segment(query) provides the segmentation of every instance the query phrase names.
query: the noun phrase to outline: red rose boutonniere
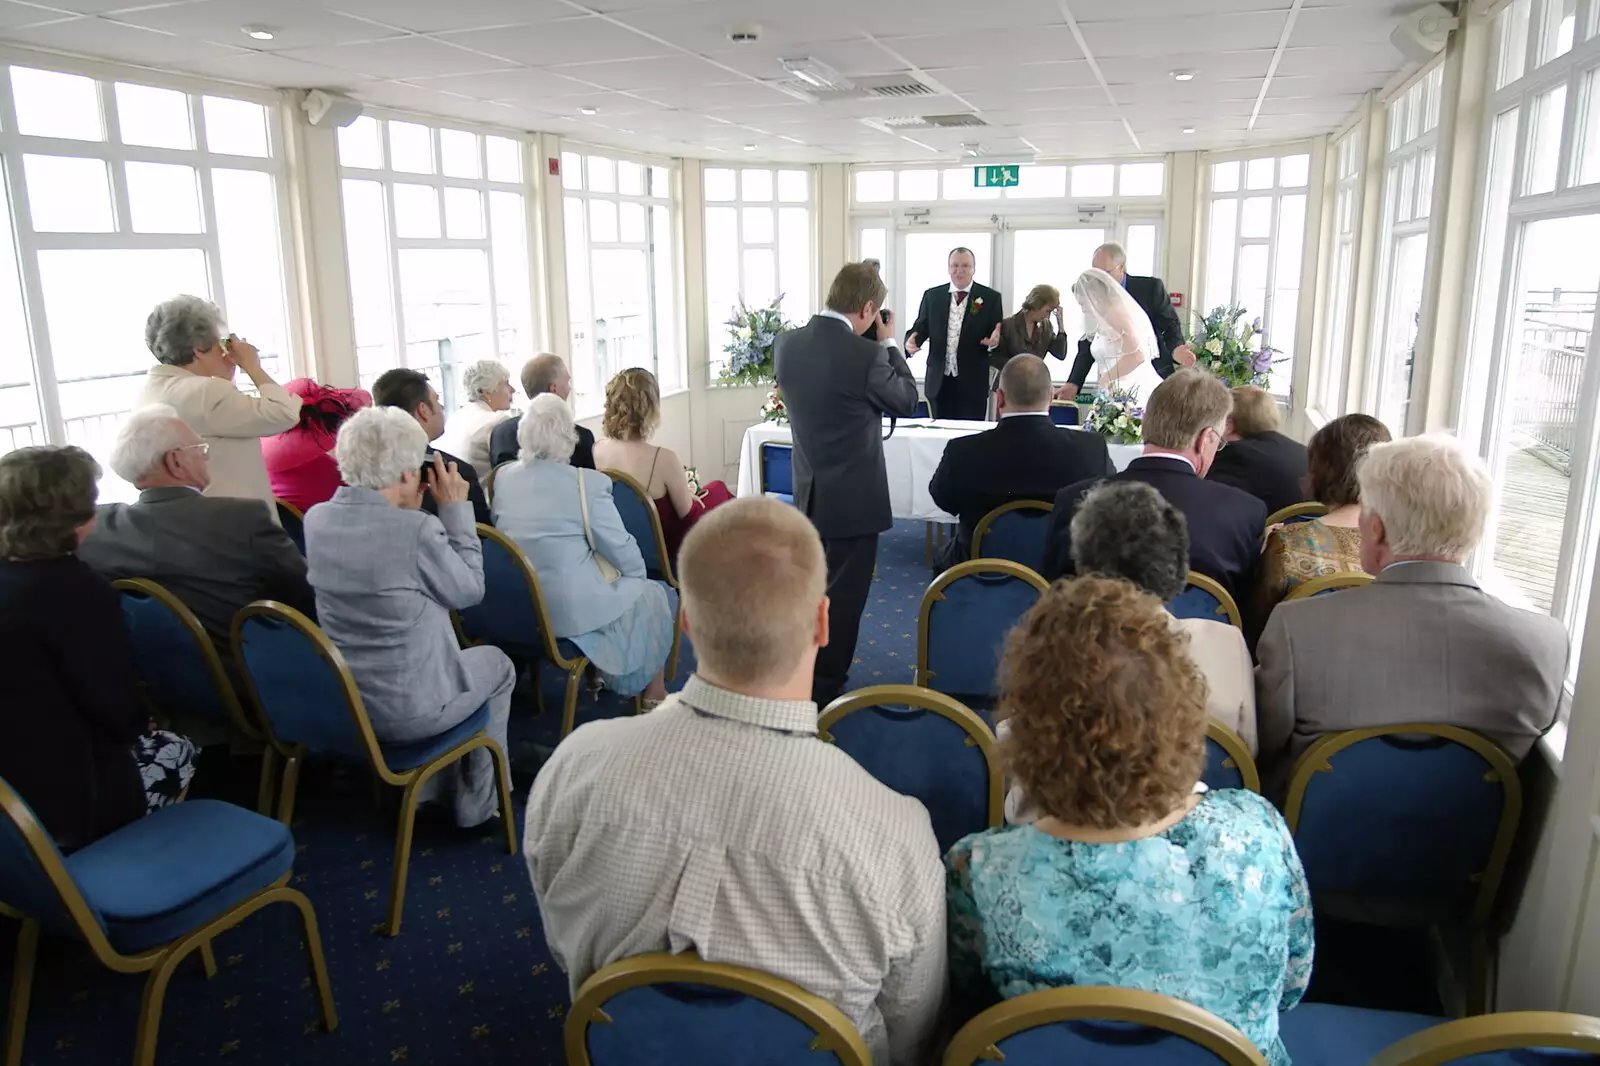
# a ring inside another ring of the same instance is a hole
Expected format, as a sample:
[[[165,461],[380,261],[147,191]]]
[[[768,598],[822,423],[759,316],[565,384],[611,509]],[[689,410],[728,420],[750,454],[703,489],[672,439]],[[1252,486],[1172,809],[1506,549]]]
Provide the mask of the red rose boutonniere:
[[[969,302],[969,307],[968,314],[976,314],[981,310],[984,301],[982,297],[978,296]]]

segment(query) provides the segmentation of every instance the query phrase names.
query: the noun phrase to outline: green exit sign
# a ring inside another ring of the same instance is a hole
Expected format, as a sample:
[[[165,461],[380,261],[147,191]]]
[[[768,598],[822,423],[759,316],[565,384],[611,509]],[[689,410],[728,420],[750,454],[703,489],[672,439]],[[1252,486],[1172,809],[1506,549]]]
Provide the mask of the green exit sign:
[[[1020,165],[1005,165],[1003,166],[982,166],[974,168],[974,179],[975,187],[1013,187],[1019,185],[1020,173]]]

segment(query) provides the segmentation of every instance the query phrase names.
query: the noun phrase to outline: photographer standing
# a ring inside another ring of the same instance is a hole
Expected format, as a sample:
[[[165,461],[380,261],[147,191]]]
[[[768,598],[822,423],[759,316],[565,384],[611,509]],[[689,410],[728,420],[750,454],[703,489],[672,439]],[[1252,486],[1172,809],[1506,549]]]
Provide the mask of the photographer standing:
[[[775,371],[792,427],[795,504],[812,521],[823,541],[828,570],[828,640],[816,659],[812,696],[821,708],[844,691],[875,566],[878,535],[893,525],[882,445],[882,415],[911,416],[917,404],[919,388],[896,344],[893,312],[880,310],[888,292],[874,264],[852,262],[841,269],[827,293],[826,308],[803,327],[779,334],[775,344]],[[876,344],[865,335],[885,337]]]

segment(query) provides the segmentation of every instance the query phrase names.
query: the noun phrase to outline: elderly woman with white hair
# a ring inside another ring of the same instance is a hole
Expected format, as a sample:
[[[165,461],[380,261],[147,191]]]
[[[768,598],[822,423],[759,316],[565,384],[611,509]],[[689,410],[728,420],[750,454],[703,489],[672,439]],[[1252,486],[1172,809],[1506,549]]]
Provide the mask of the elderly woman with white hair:
[[[467,401],[448,418],[448,429],[438,444],[442,450],[460,456],[472,465],[481,479],[487,478],[493,466],[491,458],[491,438],[494,428],[515,413],[511,408],[511,403],[516,394],[507,368],[495,360],[480,360],[466,367],[462,375],[462,388]]]
[[[639,547],[627,531],[613,501],[611,479],[598,471],[571,467],[570,460],[578,435],[568,403],[552,393],[536,396],[519,422],[519,461],[498,471],[492,503],[495,526],[516,541],[536,569],[555,636],[573,640],[594,664],[609,687],[623,696],[643,694],[648,706],[665,697],[662,671],[670,650],[677,609],[665,585],[649,580]]]
[[[379,741],[395,743],[419,742],[447,731],[489,703],[488,732],[504,751],[515,672],[505,653],[494,647],[459,648],[449,611],[479,604],[485,592],[482,553],[466,483],[454,466],[436,455],[428,486],[438,507],[437,518],[421,510],[423,487],[420,470],[428,443],[425,431],[410,414],[396,408],[378,407],[359,411],[340,428],[334,452],[344,484],[331,499],[307,512],[305,529],[308,575],[315,592],[319,624],[347,661]],[[484,822],[497,813],[493,754],[481,748],[445,772],[444,789],[453,789],[456,822],[465,828]]]
[[[298,424],[302,401],[278,385],[262,368],[257,348],[229,332],[216,304],[196,296],[180,294],[158,305],[148,316],[144,342],[157,360],[133,405],[167,404],[210,446],[210,483],[207,495],[261,499],[276,519],[272,491],[262,454],[261,438],[284,432]],[[257,396],[244,394],[233,383],[235,372],[242,369],[256,386]]]

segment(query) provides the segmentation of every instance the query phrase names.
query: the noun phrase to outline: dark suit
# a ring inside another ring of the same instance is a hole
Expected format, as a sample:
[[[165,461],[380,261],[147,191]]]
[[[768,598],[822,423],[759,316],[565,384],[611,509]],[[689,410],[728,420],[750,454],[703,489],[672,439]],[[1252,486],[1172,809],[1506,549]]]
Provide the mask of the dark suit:
[[[1267,512],[1260,499],[1231,486],[1200,479],[1186,462],[1176,457],[1143,456],[1106,481],[1141,481],[1151,485],[1187,518],[1190,546],[1190,569],[1219,581],[1238,603],[1241,593],[1252,588]],[[1096,482],[1086,481],[1066,487],[1056,496],[1047,545],[1044,578],[1052,580],[1074,572],[1071,551],[1070,523],[1082,498]]]
[[[952,296],[949,284],[929,288],[923,295],[916,320],[907,335],[915,333],[927,358],[924,391],[936,418],[981,420],[985,418],[990,389],[989,352],[983,343],[1004,319],[1001,293],[991,288],[973,282],[965,302],[960,333],[956,341],[957,375],[949,378],[945,372],[949,319]]]
[[[491,467],[516,459],[519,452],[517,433],[521,418],[520,414],[496,424],[491,433],[490,444]],[[593,450],[595,438],[593,433],[581,425],[577,425],[578,441],[571,456],[570,465],[578,468],[595,469]]]
[[[1179,317],[1160,278],[1127,275],[1124,283],[1126,289],[1148,316],[1154,329],[1158,350],[1152,360],[1153,366],[1163,378],[1171,375],[1177,367],[1172,358],[1173,350],[1186,342]],[[1086,337],[1080,340],[1076,359],[1069,378],[1070,383],[1081,389],[1094,362],[1091,352],[1091,338]]]
[[[1207,480],[1238,487],[1262,500],[1270,514],[1292,505],[1306,501],[1307,451],[1305,446],[1278,432],[1269,432],[1228,443],[1217,455],[1207,476]]]
[[[861,615],[870,589],[878,535],[893,524],[882,445],[882,415],[911,416],[918,402],[917,385],[901,353],[890,343],[883,345],[856,335],[847,323],[827,315],[816,315],[805,327],[780,333],[775,344],[775,375],[789,416],[793,443],[793,480],[796,506],[814,522],[827,555],[830,641],[817,655],[812,695],[823,705],[843,691],[854,656]]]
[[[949,441],[928,487],[936,505],[960,518],[956,552],[950,563],[966,559],[970,553],[971,537],[978,520],[995,508],[1013,500],[1053,501],[1062,487],[1081,481],[1106,477],[1116,473],[1104,436],[1055,426],[1046,413],[1004,416],[994,429]]]
[[[472,465],[444,451],[435,449],[430,446],[425,455],[422,476],[425,485],[431,483],[434,454],[442,456],[446,464],[455,463],[458,473],[468,484],[468,498],[473,506],[476,523],[493,525],[491,511],[475,469]],[[425,491],[421,508],[428,514],[437,516],[438,508],[431,491]]]

